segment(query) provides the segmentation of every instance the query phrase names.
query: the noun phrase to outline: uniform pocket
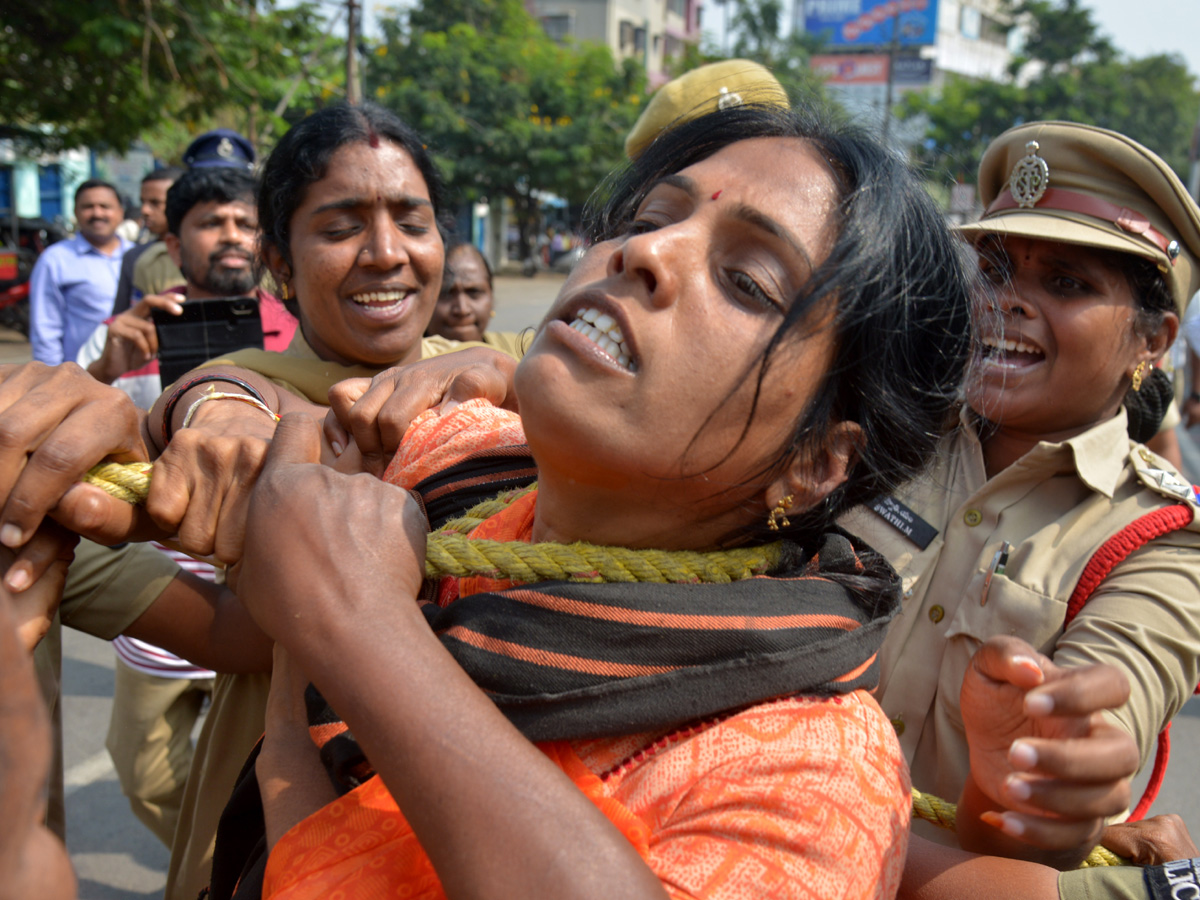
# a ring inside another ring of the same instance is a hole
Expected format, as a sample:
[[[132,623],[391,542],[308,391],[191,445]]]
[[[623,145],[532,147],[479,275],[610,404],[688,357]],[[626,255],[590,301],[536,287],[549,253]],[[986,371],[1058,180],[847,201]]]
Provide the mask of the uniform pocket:
[[[993,575],[985,604],[980,603],[984,578],[982,574],[972,581],[967,596],[957,609],[949,624],[946,634],[947,639],[966,637],[980,643],[995,635],[1012,635],[1025,640],[1041,653],[1050,656],[1061,633],[1066,612],[1066,603],[1023,586],[1001,574]]]

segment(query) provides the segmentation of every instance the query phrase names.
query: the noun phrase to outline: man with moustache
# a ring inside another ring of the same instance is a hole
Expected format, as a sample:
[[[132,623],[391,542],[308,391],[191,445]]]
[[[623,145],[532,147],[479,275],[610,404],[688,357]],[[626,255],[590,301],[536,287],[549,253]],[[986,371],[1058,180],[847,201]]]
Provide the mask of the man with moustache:
[[[185,173],[167,190],[165,243],[171,258],[180,269],[186,283],[157,295],[149,295],[96,329],[75,359],[98,380],[122,388],[140,406],[148,409],[162,392],[157,359],[157,337],[150,310],[158,307],[180,315],[184,301],[196,299],[253,296],[259,297],[265,350],[285,350],[297,324],[278,299],[258,289],[258,274],[253,261],[258,235],[257,218],[254,200],[255,179],[247,170],[222,167],[203,167]]]
[[[157,334],[150,316],[154,307],[180,314],[184,303],[210,298],[253,296],[258,297],[266,350],[284,350],[298,323],[276,298],[260,290],[253,256],[258,238],[254,176],[242,169],[206,166],[183,173],[167,192],[165,245],[186,282],[164,294],[148,296],[97,328],[75,360],[97,379],[123,389],[139,405],[149,409],[162,390],[157,357]],[[191,732],[213,684],[213,673],[146,642],[120,634],[113,642],[117,657],[112,716],[107,744],[120,782],[135,814],[166,846],[170,847],[192,757]],[[184,569],[212,581],[213,567],[160,547]],[[124,607],[126,598],[105,592],[101,602]]]
[[[123,256],[132,244],[117,234],[117,227],[123,219],[123,208],[117,189],[106,181],[92,179],[82,183],[75,193],[74,210],[77,226],[76,236],[48,247],[39,257],[30,277],[30,338],[34,360],[51,365],[74,359],[80,347],[92,332],[111,312]]]

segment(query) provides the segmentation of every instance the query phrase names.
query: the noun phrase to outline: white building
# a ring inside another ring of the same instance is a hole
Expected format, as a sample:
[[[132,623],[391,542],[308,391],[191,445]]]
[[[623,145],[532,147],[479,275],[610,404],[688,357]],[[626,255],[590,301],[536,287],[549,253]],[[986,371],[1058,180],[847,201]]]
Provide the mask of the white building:
[[[644,63],[652,88],[670,79],[666,70],[670,59],[680,54],[685,44],[698,42],[700,35],[700,16],[701,0],[526,0],[526,8],[540,22],[551,37],[559,41],[567,37],[606,44],[617,59],[636,58]]]

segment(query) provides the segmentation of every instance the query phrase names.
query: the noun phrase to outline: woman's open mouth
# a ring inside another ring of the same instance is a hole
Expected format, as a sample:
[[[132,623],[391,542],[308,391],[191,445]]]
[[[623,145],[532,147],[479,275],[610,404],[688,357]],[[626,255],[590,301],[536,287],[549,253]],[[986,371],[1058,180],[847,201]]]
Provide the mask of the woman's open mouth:
[[[1021,341],[995,337],[984,337],[980,339],[984,347],[984,361],[989,364],[1012,368],[1021,368],[1033,365],[1044,360],[1045,354],[1043,350],[1035,345],[1025,343]]]
[[[636,366],[633,361],[631,352],[615,319],[594,308],[587,307],[578,311],[573,319],[567,325],[590,340],[606,355],[616,363],[630,372],[636,372]]]
[[[352,302],[366,311],[373,314],[387,314],[398,312],[403,306],[406,300],[416,292],[412,290],[387,290],[385,291],[374,291],[357,293],[348,297]]]

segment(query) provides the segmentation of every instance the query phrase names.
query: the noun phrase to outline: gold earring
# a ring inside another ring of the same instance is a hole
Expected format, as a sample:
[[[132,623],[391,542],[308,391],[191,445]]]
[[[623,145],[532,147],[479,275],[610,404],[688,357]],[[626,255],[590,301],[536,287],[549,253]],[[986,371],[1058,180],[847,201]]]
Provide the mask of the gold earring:
[[[790,521],[787,517],[786,512],[787,507],[794,501],[794,495],[790,494],[779,501],[773,509],[769,512],[767,523],[769,530],[774,531],[778,531],[782,527],[790,527]]]
[[[1147,373],[1149,366],[1147,362],[1143,360],[1137,366],[1132,376],[1132,382],[1131,386],[1134,392],[1140,391],[1144,378]]]
[[[287,282],[283,282],[280,287],[280,299],[286,301],[292,298],[290,288]]]

